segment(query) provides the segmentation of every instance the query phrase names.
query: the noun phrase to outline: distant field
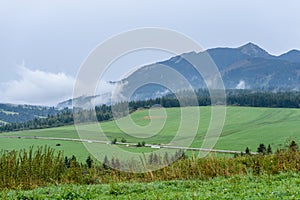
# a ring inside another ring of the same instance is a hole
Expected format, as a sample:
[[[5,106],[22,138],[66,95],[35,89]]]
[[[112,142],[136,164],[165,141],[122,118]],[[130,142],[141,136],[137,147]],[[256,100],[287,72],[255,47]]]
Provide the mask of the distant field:
[[[10,111],[6,111],[2,109],[0,109],[0,112],[2,112],[8,115],[13,115],[18,114],[20,113]]]
[[[221,136],[214,149],[223,149],[244,151],[247,146],[253,151],[256,151],[257,147],[260,143],[271,144],[274,149],[284,146],[287,140],[293,140],[300,141],[300,109],[274,108],[232,107],[228,107],[225,125]],[[119,142],[123,137],[129,142],[135,143],[144,141],[151,144],[166,144],[171,141],[178,128],[180,120],[180,108],[166,108],[167,117],[155,115],[149,116],[149,110],[139,110],[131,115],[133,121],[142,126],[147,126],[151,120],[158,121],[166,120],[162,130],[157,134],[149,138],[135,138],[124,133],[118,127],[115,121],[101,123],[101,127],[105,132],[107,137],[111,140],[117,138]],[[28,148],[31,144],[36,146],[46,144],[54,148],[59,149],[64,151],[66,155],[70,155],[74,154],[78,157],[83,159],[87,157],[88,153],[80,142],[64,141],[50,141],[34,139],[14,139],[0,138],[1,148],[9,150],[24,148]],[[65,126],[65,127],[37,130],[3,133],[0,135],[36,136],[70,138],[79,138],[74,126]],[[200,115],[201,115],[198,133],[192,145],[194,147],[201,147],[202,142],[208,126],[210,118],[210,107],[200,107]],[[194,107],[184,108],[192,112]],[[87,135],[89,132],[89,127],[87,124],[86,129]],[[148,129],[147,132],[151,133],[152,130]],[[62,146],[55,146],[59,143]],[[142,151],[142,148],[137,151]],[[190,120],[195,120],[191,118]]]
[[[237,176],[226,178],[218,177],[207,181],[195,180],[190,180],[182,181],[178,180],[174,181],[165,181],[149,183],[123,183],[96,185],[69,185],[51,186],[42,188],[38,188],[30,191],[4,190],[0,192],[0,198],[3,199],[217,199],[215,200],[224,199],[299,199],[300,193],[300,178],[299,174],[287,173],[283,174],[267,176],[269,175],[258,177],[250,175],[246,176]]]

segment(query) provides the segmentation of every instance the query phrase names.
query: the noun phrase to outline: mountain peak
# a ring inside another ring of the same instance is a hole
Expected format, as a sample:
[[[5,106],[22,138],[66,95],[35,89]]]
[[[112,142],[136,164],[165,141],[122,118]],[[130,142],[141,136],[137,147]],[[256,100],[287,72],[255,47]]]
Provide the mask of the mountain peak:
[[[242,45],[243,46],[239,47],[240,49],[245,48],[250,48],[259,49],[263,49],[261,48],[257,45],[251,42],[246,43],[248,44]]]
[[[250,56],[257,57],[268,57],[271,55],[268,52],[261,48],[257,45],[250,42],[238,48],[239,49],[240,49],[242,53]]]
[[[285,54],[298,54],[299,56],[300,52],[300,51],[296,49],[293,49],[289,51]]]
[[[292,50],[279,56],[280,59],[286,60],[292,62],[300,63],[300,51],[295,49]]]

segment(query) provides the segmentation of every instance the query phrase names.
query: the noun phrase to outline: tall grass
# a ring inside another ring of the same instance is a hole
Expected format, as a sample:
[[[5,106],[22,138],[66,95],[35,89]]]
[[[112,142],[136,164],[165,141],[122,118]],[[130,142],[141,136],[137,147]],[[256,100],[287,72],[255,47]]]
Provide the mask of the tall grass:
[[[176,180],[199,179],[204,180],[220,176],[225,177],[236,175],[244,175],[251,174],[255,175],[268,174],[276,174],[287,171],[300,172],[300,151],[293,149],[281,150],[269,155],[248,155],[229,158],[212,156],[200,159],[194,156],[189,157],[183,156],[179,157],[174,163],[156,171],[145,173],[128,173],[115,170],[102,164],[95,165],[91,164],[91,157],[87,163],[79,163],[75,156],[72,158],[65,158],[61,152],[56,152],[47,146],[36,148],[31,147],[29,151],[24,150],[8,152],[3,150],[0,155],[0,188],[19,189],[28,189],[51,184],[63,184],[67,183],[84,184],[93,184],[110,183],[134,181],[142,182],[146,182],[168,180]],[[157,160],[164,163],[166,159],[171,160],[166,155]],[[146,165],[155,165],[149,159]]]
[[[48,183],[60,181],[65,169],[64,165],[62,161],[62,153],[60,152],[55,153],[54,150],[46,146],[44,147],[40,147],[35,150],[32,146],[29,150],[30,151],[22,150],[20,152],[14,151],[9,152],[5,151],[1,151],[0,162],[0,188],[30,188]]]

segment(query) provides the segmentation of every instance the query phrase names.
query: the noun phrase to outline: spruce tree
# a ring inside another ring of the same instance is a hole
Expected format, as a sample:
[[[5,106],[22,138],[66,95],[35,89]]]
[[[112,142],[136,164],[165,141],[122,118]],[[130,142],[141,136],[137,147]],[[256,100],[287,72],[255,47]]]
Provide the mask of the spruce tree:
[[[257,150],[257,152],[262,154],[265,155],[266,153],[266,148],[264,144],[260,144]]]
[[[270,144],[269,143],[267,150],[267,154],[272,154],[272,149]]]
[[[109,161],[106,155],[105,155],[104,159],[103,164],[104,169],[108,170],[109,168]]]
[[[90,155],[89,155],[86,161],[86,163],[88,167],[88,168],[92,168],[93,161]]]
[[[245,149],[245,154],[247,155],[251,155],[250,150],[248,147]]]

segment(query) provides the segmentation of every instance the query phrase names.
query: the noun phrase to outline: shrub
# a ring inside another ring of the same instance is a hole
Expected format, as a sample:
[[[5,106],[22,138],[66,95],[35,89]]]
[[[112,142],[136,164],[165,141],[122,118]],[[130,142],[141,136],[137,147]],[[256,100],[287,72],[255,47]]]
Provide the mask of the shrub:
[[[121,141],[122,143],[126,143],[127,142],[125,138],[122,138]]]
[[[116,144],[117,143],[117,139],[116,138],[112,140],[111,144]]]

